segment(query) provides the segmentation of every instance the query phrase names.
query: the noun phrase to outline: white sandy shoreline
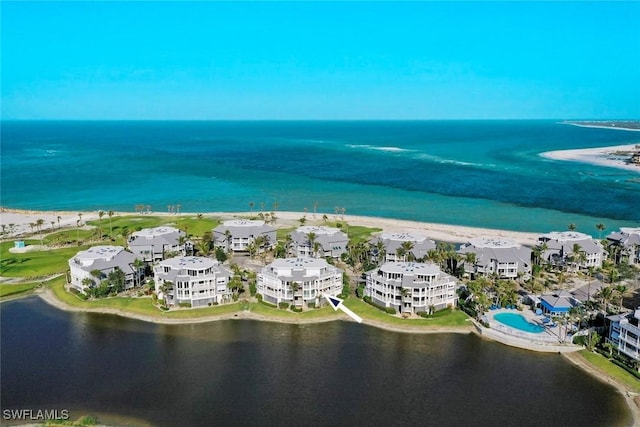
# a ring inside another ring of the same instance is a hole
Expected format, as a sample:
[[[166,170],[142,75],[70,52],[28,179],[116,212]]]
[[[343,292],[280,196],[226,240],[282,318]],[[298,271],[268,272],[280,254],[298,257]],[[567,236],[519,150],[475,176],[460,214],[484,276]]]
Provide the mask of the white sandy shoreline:
[[[640,174],[640,165],[635,165],[629,164],[619,157],[611,154],[617,152],[629,152],[638,151],[635,144],[592,148],[581,149],[561,150],[551,151],[540,153],[540,156],[546,158],[554,160],[569,161],[579,162],[601,166],[611,167],[625,170],[635,172]]]
[[[521,244],[532,246],[537,243],[539,233],[493,229],[395,219],[352,215],[338,215],[326,213],[330,220],[338,219],[346,221],[350,225],[357,225],[380,228],[386,231],[419,231],[434,240],[455,243],[465,243],[471,238],[487,236],[499,237],[512,239]],[[13,232],[8,237],[18,237],[26,233],[31,233],[30,223],[34,223],[39,219],[44,219],[44,224],[42,228],[44,233],[52,231],[52,221],[54,230],[58,228],[58,217],[60,217],[60,227],[76,226],[81,212],[83,222],[98,219],[98,212],[94,211],[73,212],[65,211],[34,211],[3,208],[0,212],[0,223],[6,226],[13,224]],[[276,226],[289,226],[296,225],[301,217],[306,216],[308,222],[314,222],[321,223],[324,213],[315,214],[311,213],[276,211]],[[207,217],[216,217],[224,219],[230,219],[236,217],[257,216],[255,212],[210,212],[202,214]],[[127,212],[116,212],[113,216],[137,216],[146,214]],[[152,216],[176,217],[177,215],[164,212],[150,212]],[[181,213],[180,216],[194,216],[198,213]],[[103,221],[108,224],[108,218],[105,214]]]

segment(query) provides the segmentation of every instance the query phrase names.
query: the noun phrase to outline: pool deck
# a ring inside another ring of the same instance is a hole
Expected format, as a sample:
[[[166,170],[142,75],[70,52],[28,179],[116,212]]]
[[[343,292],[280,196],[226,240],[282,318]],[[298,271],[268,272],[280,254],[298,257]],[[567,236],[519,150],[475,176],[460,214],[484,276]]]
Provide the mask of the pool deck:
[[[564,331],[561,332],[561,326],[552,327],[546,326],[542,323],[544,316],[538,315],[527,309],[520,311],[513,309],[499,309],[488,311],[482,318],[489,324],[489,328],[482,326],[479,322],[475,322],[476,328],[481,335],[507,345],[542,352],[562,352],[577,351],[583,347],[572,344],[570,338],[567,339],[568,343],[563,342],[562,338]],[[500,313],[509,313],[522,315],[527,321],[544,327],[544,331],[539,333],[532,333],[523,331],[506,325],[494,319],[494,316]]]

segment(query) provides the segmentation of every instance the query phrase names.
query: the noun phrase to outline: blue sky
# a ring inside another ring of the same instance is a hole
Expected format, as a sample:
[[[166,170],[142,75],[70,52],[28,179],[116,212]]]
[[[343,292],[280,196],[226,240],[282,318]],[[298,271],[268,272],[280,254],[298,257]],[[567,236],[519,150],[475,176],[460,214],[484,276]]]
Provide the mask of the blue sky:
[[[431,119],[640,118],[640,3],[636,2],[387,2],[281,2],[5,2],[1,3],[2,117],[6,119]]]

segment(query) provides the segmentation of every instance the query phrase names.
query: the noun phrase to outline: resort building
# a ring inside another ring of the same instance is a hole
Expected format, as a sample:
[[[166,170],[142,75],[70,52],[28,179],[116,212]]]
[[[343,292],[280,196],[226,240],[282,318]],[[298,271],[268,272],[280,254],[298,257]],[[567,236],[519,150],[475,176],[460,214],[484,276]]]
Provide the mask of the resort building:
[[[216,261],[209,258],[193,256],[181,256],[162,260],[153,267],[156,292],[160,298],[164,298],[167,305],[190,304],[191,307],[200,307],[230,300],[231,291],[227,287],[231,273]]]
[[[315,257],[320,258],[327,257],[338,258],[347,251],[348,238],[346,234],[337,228],[322,226],[301,226],[290,234],[292,242],[292,253],[297,257]]]
[[[248,220],[240,219],[238,220],[227,220],[213,230],[214,243],[216,247],[221,247],[228,251],[249,251],[251,245],[260,237],[259,242],[259,247],[255,248],[258,252],[272,247],[276,244],[276,232],[275,228],[268,225],[263,220]]]
[[[376,260],[380,260],[383,262],[396,262],[422,260],[426,257],[429,251],[435,249],[436,245],[434,241],[429,239],[424,235],[412,232],[385,232],[371,240],[372,252],[372,257]]]
[[[507,279],[528,278],[531,273],[531,249],[509,239],[486,237],[473,238],[466,244],[461,246],[458,253],[468,259],[472,260],[471,262],[464,260],[464,271],[474,277],[477,275],[496,275],[500,278]],[[468,256],[471,252],[475,256]]]
[[[640,362],[640,308],[631,313],[622,314],[606,317],[610,321],[609,336],[608,340],[617,348],[619,353],[624,355],[636,362]],[[640,371],[640,364],[638,364],[639,368]]]
[[[563,291],[551,294],[543,295],[537,298],[533,298],[537,303],[537,305],[545,314],[557,316],[565,315],[569,313],[570,309],[580,304],[580,301],[575,298],[570,292]]]
[[[164,259],[168,256],[178,253],[184,255],[185,247],[185,232],[176,228],[167,226],[149,228],[138,231],[132,233],[128,240],[128,249],[144,262],[155,262]]]
[[[68,262],[70,270],[69,282],[72,287],[81,292],[84,292],[86,287],[91,287],[99,285],[112,272],[117,269],[121,270],[124,274],[125,281],[124,288],[129,289],[133,287],[139,279],[139,271],[136,275],[136,270],[133,265],[136,259],[134,254],[125,250],[123,246],[95,246],[79,252],[72,258]]]
[[[365,295],[369,296],[375,304],[386,307],[392,307],[401,313],[410,313],[427,312],[433,309],[437,310],[457,305],[456,283],[454,278],[441,272],[437,265],[428,263],[398,262],[387,262],[377,269],[366,274],[366,280]]]
[[[615,253],[616,258],[615,262],[619,262],[624,259],[629,265],[636,265],[640,264],[640,227],[635,228],[621,227],[619,232],[613,232],[607,236],[607,240],[613,245],[617,247]]]
[[[311,303],[319,304],[323,294],[335,296],[341,293],[343,284],[343,271],[329,264],[324,259],[306,258],[293,258],[277,259],[262,269],[257,278],[257,291],[265,301],[275,304],[286,302],[299,307]]]
[[[586,234],[574,231],[565,231],[561,232],[552,232],[545,234],[539,238],[541,244],[547,246],[541,256],[546,261],[558,267],[568,267],[581,268],[585,269],[591,267],[596,268],[601,267],[606,255],[601,243]],[[579,255],[573,255],[576,249],[583,254],[582,260]]]

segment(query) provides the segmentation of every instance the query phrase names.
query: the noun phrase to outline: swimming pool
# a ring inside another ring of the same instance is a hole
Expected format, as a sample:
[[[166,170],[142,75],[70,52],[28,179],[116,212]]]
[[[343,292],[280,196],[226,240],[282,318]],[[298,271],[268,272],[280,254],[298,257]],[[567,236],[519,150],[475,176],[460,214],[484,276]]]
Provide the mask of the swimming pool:
[[[508,326],[525,332],[534,333],[540,333],[544,331],[544,327],[528,322],[522,315],[514,313],[499,313],[492,316],[495,320]]]

